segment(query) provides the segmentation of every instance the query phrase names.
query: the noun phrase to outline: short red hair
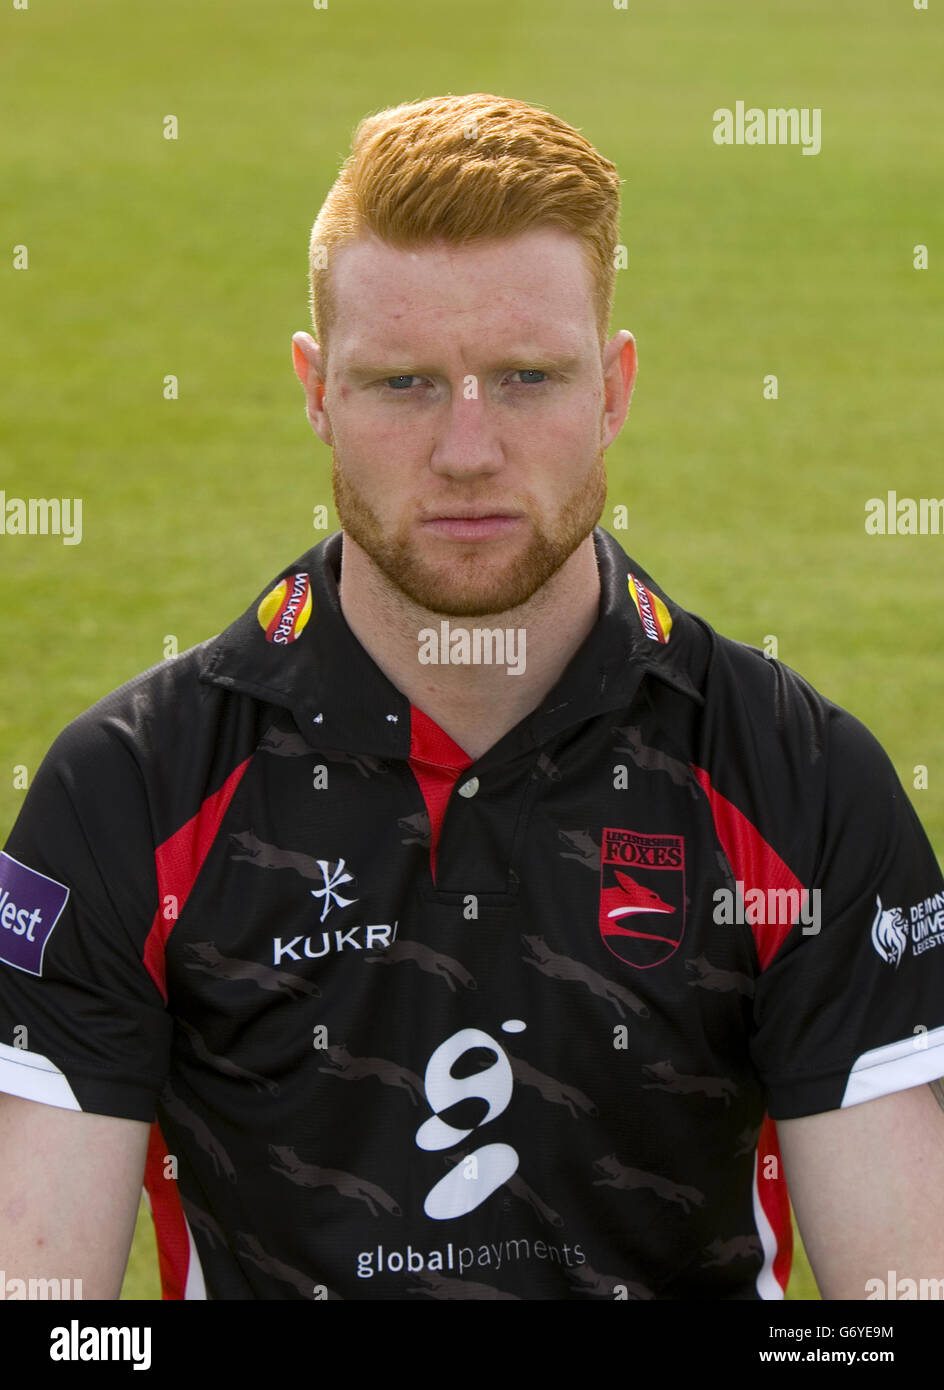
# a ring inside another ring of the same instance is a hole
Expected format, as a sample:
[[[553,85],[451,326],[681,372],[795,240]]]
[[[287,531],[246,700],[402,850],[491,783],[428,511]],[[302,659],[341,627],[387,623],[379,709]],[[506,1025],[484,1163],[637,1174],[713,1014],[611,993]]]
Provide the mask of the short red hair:
[[[351,149],[313,225],[310,244],[310,304],[316,340],[325,348],[334,316],[329,274],[332,250],[366,232],[398,248],[415,248],[430,242],[462,243],[510,237],[538,227],[557,227],[579,238],[590,274],[601,347],[607,337],[615,284],[615,254],[619,233],[619,178],[616,169],[577,131],[552,113],[515,99],[479,93],[431,98],[391,107],[363,119],[356,128]]]

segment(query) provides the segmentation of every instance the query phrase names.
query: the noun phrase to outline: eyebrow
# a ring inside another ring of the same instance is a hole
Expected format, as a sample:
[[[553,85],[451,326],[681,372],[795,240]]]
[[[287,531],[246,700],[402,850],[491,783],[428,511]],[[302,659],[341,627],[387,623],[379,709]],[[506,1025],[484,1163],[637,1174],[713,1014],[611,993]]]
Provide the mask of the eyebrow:
[[[575,355],[563,354],[550,354],[545,351],[530,352],[510,352],[505,354],[486,370],[491,370],[511,368],[515,370],[539,370],[547,372],[571,373],[581,365],[581,359]],[[385,363],[375,363],[356,362],[340,369],[343,376],[356,381],[386,378],[404,374],[437,375],[439,370],[422,362],[405,357],[399,360],[391,359]]]

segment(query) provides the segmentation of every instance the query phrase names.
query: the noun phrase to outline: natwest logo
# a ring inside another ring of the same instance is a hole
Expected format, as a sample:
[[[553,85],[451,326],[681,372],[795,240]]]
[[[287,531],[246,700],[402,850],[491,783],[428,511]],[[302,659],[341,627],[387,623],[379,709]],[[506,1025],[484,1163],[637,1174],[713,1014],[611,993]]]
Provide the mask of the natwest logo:
[[[69,888],[21,863],[5,852],[0,852],[0,960],[29,973],[41,975],[44,952],[51,933],[63,910],[69,895]]]

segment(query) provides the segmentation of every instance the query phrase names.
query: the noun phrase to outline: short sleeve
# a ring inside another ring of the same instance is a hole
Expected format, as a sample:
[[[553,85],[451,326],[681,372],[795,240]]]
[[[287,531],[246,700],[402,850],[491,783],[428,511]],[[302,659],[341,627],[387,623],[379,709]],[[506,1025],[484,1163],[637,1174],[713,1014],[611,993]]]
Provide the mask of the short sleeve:
[[[791,1118],[852,1105],[944,1077],[944,882],[930,844],[886,754],[862,724],[836,706],[827,704],[824,793],[793,813],[814,817],[809,902],[755,987],[752,1057],[769,1090],[769,1110],[774,1119]]]
[[[112,696],[71,724],[56,741],[35,776],[0,861],[0,1090],[61,1107],[150,1121],[167,1072],[172,1026],[161,993],[144,965],[145,946],[158,906],[153,844],[146,788],[131,732]]]

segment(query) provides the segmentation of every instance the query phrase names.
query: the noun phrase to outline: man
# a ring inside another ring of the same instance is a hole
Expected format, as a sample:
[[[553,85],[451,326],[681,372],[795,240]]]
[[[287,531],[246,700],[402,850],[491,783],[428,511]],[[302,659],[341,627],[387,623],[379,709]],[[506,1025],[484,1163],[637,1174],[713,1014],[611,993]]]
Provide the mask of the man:
[[[1,1239],[8,1272],[82,1276],[87,1296],[118,1294],[150,1134],[147,1178],[169,1296],[232,1298],[779,1298],[790,1268],[786,1177],[823,1295],[863,1298],[870,1275],[940,1276],[944,1238],[944,1119],[929,1086],[944,1070],[944,914],[941,873],[888,760],[863,728],[780,665],[723,638],[674,604],[598,525],[605,498],[604,454],[626,417],[637,365],[630,333],[607,338],[619,213],[616,169],[561,120],[519,102],[484,95],[417,102],[365,120],[311,234],[314,337],[296,334],[293,354],[314,432],[331,448],[340,532],[285,569],[228,631],[108,697],[61,735],[35,781],[2,860],[0,957]]]

